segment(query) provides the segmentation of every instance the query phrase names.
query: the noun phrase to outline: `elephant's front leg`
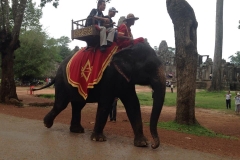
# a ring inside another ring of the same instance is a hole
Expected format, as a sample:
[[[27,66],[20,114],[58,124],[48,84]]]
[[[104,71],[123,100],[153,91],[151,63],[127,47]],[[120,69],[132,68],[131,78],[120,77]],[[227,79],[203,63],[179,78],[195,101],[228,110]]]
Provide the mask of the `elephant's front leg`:
[[[106,141],[106,137],[103,133],[103,130],[106,124],[108,118],[109,112],[110,114],[111,105],[113,101],[113,98],[112,101],[107,102],[109,103],[98,103],[98,107],[97,111],[96,120],[94,128],[94,130],[91,136],[91,140],[98,141],[103,142],[101,141]]]
[[[143,132],[143,128],[141,114],[139,101],[135,91],[135,86],[131,86],[133,87],[129,87],[125,93],[120,98],[125,107],[127,114],[128,117],[130,121],[135,136],[134,141],[134,145],[138,147],[146,147],[148,144],[147,139],[144,135]]]

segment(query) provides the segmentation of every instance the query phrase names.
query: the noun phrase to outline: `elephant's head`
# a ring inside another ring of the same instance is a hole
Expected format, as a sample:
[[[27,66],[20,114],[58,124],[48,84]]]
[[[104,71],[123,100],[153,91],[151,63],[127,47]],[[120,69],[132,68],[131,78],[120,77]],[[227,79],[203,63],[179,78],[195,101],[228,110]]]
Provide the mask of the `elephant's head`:
[[[160,60],[157,56],[154,50],[148,44],[144,43],[138,43],[132,47],[121,51],[115,54],[113,58],[112,63],[118,71],[118,72],[124,76],[126,80],[131,82],[131,83],[143,85],[150,85],[153,90],[153,106],[150,121],[150,130],[155,143],[152,146],[152,148],[156,148],[159,146],[160,142],[157,131],[157,125],[164,101],[165,96],[166,84],[165,72],[164,67]]]

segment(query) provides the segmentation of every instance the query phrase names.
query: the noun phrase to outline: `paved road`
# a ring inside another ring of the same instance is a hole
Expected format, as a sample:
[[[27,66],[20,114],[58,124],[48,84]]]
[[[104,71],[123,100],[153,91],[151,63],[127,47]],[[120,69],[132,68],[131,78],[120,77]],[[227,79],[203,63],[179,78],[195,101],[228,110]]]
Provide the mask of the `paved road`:
[[[228,160],[232,158],[222,157],[197,151],[192,151],[161,144],[161,147],[155,150],[151,149],[150,147],[146,148],[138,148],[133,146],[133,140],[125,137],[121,137],[112,135],[108,135],[108,142],[95,142],[90,140],[91,131],[87,131],[83,134],[74,134],[69,132],[69,125],[56,124],[50,129],[44,128],[42,121],[33,120],[21,118],[0,114],[0,160],[72,160],[87,160],[91,159],[104,160],[114,159],[129,160],[180,160]]]

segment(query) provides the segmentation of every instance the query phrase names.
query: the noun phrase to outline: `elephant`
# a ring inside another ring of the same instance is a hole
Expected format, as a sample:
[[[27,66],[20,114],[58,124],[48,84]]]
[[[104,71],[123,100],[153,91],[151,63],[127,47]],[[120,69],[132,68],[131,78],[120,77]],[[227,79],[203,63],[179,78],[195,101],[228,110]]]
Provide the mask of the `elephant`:
[[[89,91],[87,99],[85,99],[78,93],[78,89],[68,83],[66,72],[66,67],[72,56],[66,58],[60,65],[55,77],[51,83],[38,89],[33,89],[36,91],[50,86],[55,84],[55,101],[52,109],[44,118],[44,125],[48,128],[52,127],[54,120],[58,114],[66,108],[69,102],[71,102],[72,110],[72,115],[70,128],[70,132],[84,133],[84,129],[81,124],[81,111],[86,103],[98,103],[94,129],[91,135],[91,140],[100,141],[106,141],[106,136],[102,133],[105,126],[111,109],[111,105],[115,97],[118,97],[122,102],[125,108],[126,112],[134,133],[134,145],[138,147],[144,147],[148,146],[147,139],[143,133],[143,127],[140,108],[140,104],[135,89],[135,85],[143,85],[150,86],[153,91],[153,105],[150,118],[150,131],[154,141],[154,143],[150,146],[154,149],[159,147],[160,141],[157,130],[157,125],[163,105],[166,91],[166,78],[163,64],[149,44],[143,43],[138,43],[129,48],[123,49],[114,54],[110,63],[106,68],[100,81],[91,89]]]

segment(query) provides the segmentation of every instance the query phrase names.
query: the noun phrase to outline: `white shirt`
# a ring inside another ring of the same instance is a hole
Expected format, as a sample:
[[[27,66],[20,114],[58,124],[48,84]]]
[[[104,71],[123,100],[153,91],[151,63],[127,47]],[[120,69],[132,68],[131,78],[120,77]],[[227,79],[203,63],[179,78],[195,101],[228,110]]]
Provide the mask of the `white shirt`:
[[[231,94],[226,94],[226,100],[227,100],[231,99]]]
[[[240,97],[238,96],[236,97],[235,98],[235,103],[236,105],[240,104]]]

